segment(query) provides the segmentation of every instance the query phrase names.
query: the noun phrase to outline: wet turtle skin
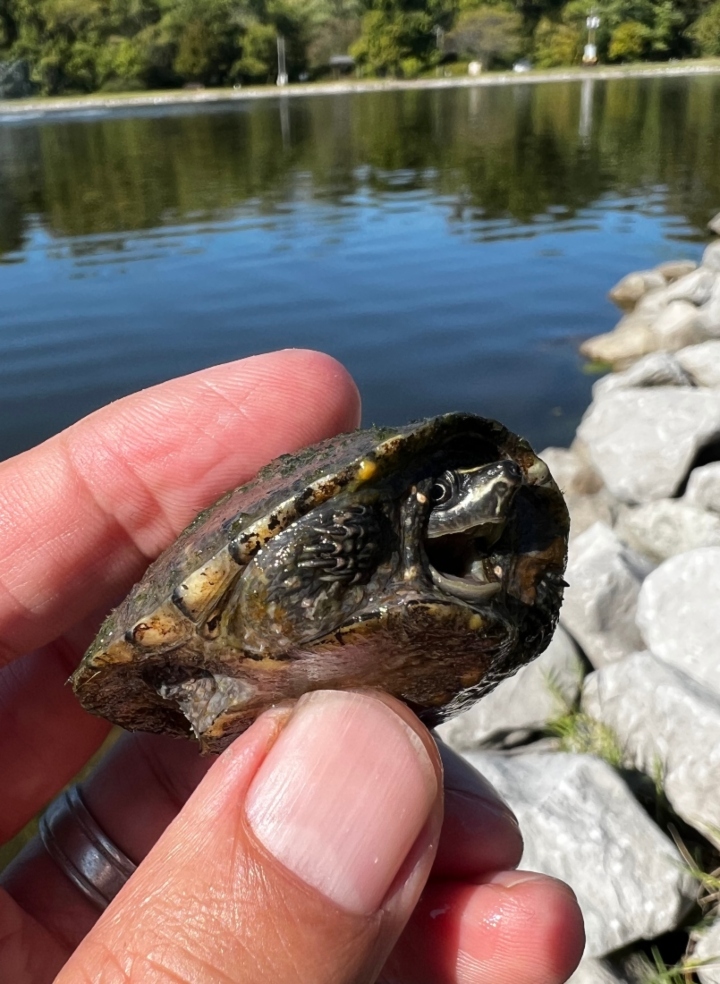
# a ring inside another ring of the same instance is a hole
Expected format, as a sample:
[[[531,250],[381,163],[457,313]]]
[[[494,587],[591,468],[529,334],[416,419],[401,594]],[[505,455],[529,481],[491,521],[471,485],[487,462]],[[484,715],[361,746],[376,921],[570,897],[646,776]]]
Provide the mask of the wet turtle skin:
[[[150,567],[122,604],[110,614],[70,681],[84,708],[126,728],[195,737],[205,751],[219,752],[269,706],[319,688],[376,688],[400,697],[431,727],[465,708],[544,650],[552,637],[562,599],[569,519],[564,500],[547,468],[526,442],[493,420],[457,412],[395,428],[372,428],[342,435],[272,462],[251,482],[230,492],[198,517]]]

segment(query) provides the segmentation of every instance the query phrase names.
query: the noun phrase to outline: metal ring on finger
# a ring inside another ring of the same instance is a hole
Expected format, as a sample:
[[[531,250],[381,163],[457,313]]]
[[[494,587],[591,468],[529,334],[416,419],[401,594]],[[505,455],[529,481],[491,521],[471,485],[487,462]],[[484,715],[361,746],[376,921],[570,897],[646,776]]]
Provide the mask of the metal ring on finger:
[[[93,817],[84,802],[77,786],[71,786],[52,802],[40,819],[40,836],[48,853],[72,882],[94,903],[101,909],[105,909],[136,869],[136,865],[111,841]]]

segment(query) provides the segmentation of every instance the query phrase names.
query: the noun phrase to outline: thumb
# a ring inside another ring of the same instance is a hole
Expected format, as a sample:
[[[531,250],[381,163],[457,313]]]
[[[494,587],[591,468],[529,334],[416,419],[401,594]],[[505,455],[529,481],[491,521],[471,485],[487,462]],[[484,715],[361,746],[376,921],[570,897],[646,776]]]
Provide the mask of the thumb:
[[[320,691],[302,697],[293,708],[278,708],[264,715],[215,762],[186,805],[60,973],[55,984],[76,984],[80,980],[151,984],[230,981],[241,984],[300,982],[336,984],[374,981],[414,907],[430,871],[442,819],[441,768],[433,740],[411,713],[398,702],[380,695]]]

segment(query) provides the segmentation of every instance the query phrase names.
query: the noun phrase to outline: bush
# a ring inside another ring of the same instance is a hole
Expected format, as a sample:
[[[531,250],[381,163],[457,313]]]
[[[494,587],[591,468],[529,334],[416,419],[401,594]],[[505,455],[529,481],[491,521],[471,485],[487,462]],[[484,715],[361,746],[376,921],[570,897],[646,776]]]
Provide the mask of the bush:
[[[690,28],[687,33],[690,38],[695,42],[703,55],[708,56],[720,56],[720,0],[716,0]]]
[[[533,61],[538,68],[546,68],[570,65],[579,63],[582,55],[583,44],[581,32],[577,27],[560,23],[555,23],[546,18],[542,18],[537,26],[534,37]]]
[[[509,65],[522,52],[522,40],[521,36],[522,20],[521,15],[514,11],[490,6],[483,6],[460,13],[453,31],[447,35],[445,44],[446,50],[455,52],[460,58],[478,58],[487,69],[494,63]]]
[[[627,21],[619,25],[612,33],[607,56],[613,61],[636,61],[642,58],[647,52],[652,39],[652,32],[647,26],[636,21]]]

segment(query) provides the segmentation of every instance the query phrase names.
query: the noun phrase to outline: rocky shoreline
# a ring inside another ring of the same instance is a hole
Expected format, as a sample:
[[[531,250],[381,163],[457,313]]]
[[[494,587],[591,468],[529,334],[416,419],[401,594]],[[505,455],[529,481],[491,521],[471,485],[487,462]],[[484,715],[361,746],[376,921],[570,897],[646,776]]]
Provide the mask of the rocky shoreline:
[[[526,843],[523,865],[568,880],[578,895],[586,920],[588,947],[571,984],[631,984],[678,980],[720,984],[720,354],[720,240],[709,243],[699,265],[685,259],[628,275],[609,294],[625,312],[614,331],[585,342],[582,353],[613,368],[593,387],[593,398],[569,449],[549,448],[541,453],[565,493],[572,520],[566,596],[558,631],[548,651],[464,715],[438,729],[443,738],[489,777],[518,813]],[[659,976],[658,966],[675,966],[676,976]],[[655,966],[651,942],[656,941],[663,963]],[[720,238],[720,213],[708,225]]]
[[[571,81],[668,76],[720,75],[720,59],[672,63],[650,63],[627,66],[538,70],[522,73],[508,71],[487,73],[476,76],[456,76],[448,78],[339,80],[330,82],[292,83],[281,88],[269,85],[234,88],[169,90],[111,95],[68,96],[19,99],[0,99],[0,121],[50,115],[103,113],[120,110],[205,104],[209,105],[263,99],[419,89],[469,88]]]

